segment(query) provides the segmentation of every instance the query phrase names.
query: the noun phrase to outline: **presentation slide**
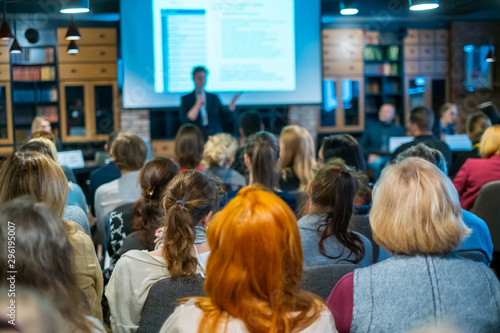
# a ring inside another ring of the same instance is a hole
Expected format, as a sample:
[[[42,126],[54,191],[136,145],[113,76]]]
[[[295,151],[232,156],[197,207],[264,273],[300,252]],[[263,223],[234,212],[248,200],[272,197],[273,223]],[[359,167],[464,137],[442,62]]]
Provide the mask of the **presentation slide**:
[[[123,87],[123,99],[125,108],[162,107],[179,107],[181,96],[193,91],[192,70],[199,65],[208,69],[206,90],[218,94],[224,104],[228,104],[234,94],[243,92],[238,105],[271,105],[321,103],[321,74],[319,0],[121,0],[122,28],[122,54],[124,70]]]

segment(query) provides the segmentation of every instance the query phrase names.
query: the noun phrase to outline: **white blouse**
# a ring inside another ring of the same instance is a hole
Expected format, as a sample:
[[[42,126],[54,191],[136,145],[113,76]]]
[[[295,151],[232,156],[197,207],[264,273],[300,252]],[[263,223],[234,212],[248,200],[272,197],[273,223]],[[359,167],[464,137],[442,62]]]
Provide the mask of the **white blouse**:
[[[137,331],[142,311],[150,289],[153,284],[161,279],[171,277],[163,257],[152,256],[145,251],[132,250],[125,253],[118,261],[112,274],[105,293],[108,301],[111,315],[110,320],[113,333],[128,333]],[[199,261],[205,268],[209,252],[199,254]],[[196,273],[201,273],[199,267]]]
[[[198,332],[199,321],[201,320],[202,312],[199,308],[195,306],[194,301],[190,301],[177,307],[173,314],[169,317],[162,327],[159,333],[187,333]],[[323,305],[323,309],[320,314],[317,320],[308,327],[301,331],[304,333],[337,333],[333,317],[329,309]],[[229,319],[226,323],[226,325],[221,325],[221,332],[240,333],[248,333],[244,323],[240,319],[229,317]]]

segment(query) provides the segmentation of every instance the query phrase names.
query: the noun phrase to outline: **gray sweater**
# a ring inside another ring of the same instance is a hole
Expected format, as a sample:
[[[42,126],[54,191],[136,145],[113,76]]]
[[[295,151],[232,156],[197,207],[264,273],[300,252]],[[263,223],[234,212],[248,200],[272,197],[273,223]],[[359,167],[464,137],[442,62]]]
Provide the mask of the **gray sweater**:
[[[342,255],[337,259],[331,259],[324,256],[319,252],[318,245],[320,237],[317,231],[318,224],[325,218],[325,215],[304,215],[298,222],[303,251],[303,261],[304,267],[314,266],[329,265],[339,263],[354,263],[355,255],[347,248],[341,244],[334,235],[324,240],[324,245],[325,251],[329,256],[336,257]],[[361,239],[365,248],[365,257],[357,264],[361,267],[365,267],[372,264],[372,257],[373,255],[371,243],[367,238],[360,234],[356,233]]]
[[[404,256],[395,256],[373,266],[355,270],[353,281],[353,314],[350,332],[403,332],[437,322],[436,321],[455,326],[468,333],[500,332],[500,283],[486,265],[462,258],[453,254],[447,257],[429,256],[408,257]]]

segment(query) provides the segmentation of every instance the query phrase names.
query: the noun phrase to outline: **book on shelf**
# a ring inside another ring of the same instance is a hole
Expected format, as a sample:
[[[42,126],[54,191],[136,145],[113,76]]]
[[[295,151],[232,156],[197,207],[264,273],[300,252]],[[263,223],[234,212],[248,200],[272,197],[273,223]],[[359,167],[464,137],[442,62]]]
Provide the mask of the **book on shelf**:
[[[58,98],[58,92],[56,87],[50,87],[52,88],[30,89],[13,89],[13,98],[14,102],[23,103],[48,102],[57,102]]]
[[[58,122],[59,121],[58,110],[57,106],[38,106],[36,112],[38,117],[39,116],[45,116],[49,122],[54,123]]]
[[[12,71],[13,75],[13,81],[55,81],[55,66],[24,66],[22,67],[14,67]]]

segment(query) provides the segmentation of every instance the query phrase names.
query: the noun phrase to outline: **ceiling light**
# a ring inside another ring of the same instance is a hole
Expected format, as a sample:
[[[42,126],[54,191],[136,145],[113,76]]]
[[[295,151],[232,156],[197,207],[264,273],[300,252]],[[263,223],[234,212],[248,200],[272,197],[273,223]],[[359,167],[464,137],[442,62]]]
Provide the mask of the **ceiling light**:
[[[14,38],[14,37],[11,30],[9,25],[6,19],[6,1],[8,0],[4,0],[4,1],[3,22],[0,28],[0,39],[6,40]]]
[[[60,13],[67,14],[72,14],[85,13],[89,12],[89,0],[63,0],[62,9],[61,7]]]
[[[77,54],[79,51],[78,45],[76,44],[75,40],[71,40],[71,42],[69,44],[67,51],[67,53],[72,54]]]
[[[343,0],[345,1],[340,1],[340,14],[345,15],[354,15],[358,13],[358,10],[357,5],[355,1]]]
[[[415,11],[421,11],[434,9],[438,7],[439,7],[439,1],[437,0],[409,0],[409,6],[410,10]]]
[[[486,58],[486,62],[495,62],[496,60],[495,55],[493,51],[493,49],[490,45],[490,48]]]
[[[67,40],[80,40],[81,36],[78,28],[76,24],[73,19],[70,22],[65,38]]]

